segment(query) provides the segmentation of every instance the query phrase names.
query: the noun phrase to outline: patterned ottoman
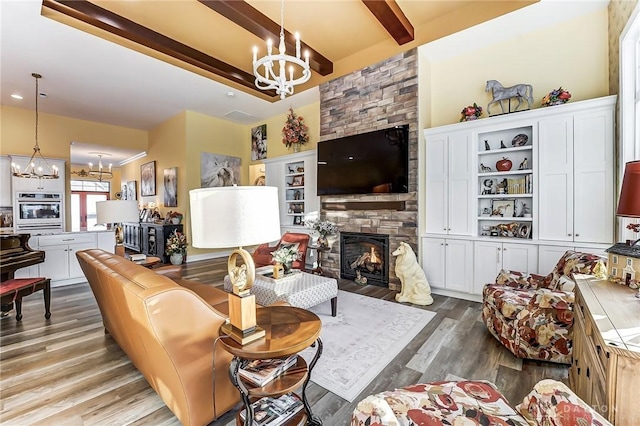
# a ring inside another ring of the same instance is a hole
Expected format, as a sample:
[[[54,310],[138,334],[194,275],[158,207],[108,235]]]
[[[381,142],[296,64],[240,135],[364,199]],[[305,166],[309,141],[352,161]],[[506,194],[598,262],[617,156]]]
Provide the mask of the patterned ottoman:
[[[302,272],[299,272],[285,278],[276,280],[257,274],[253,286],[250,291],[256,298],[257,303],[267,306],[280,301],[288,302],[292,306],[306,309],[331,299],[331,311],[332,316],[336,316],[337,310],[337,305],[338,287],[336,279]],[[224,289],[229,292],[233,290],[228,275],[224,279]]]

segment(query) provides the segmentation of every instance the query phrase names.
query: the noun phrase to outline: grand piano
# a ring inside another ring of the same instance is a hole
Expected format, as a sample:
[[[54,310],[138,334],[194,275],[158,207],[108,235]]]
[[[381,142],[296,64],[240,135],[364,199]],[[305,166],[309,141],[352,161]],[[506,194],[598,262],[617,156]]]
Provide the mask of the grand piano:
[[[35,292],[42,290],[44,294],[45,318],[50,319],[50,279],[41,277],[35,278],[14,278],[15,271],[19,269],[44,262],[45,252],[31,249],[28,244],[30,234],[8,234],[0,236],[0,302],[3,315],[10,311],[15,303],[16,309],[16,321],[22,321],[22,298]]]

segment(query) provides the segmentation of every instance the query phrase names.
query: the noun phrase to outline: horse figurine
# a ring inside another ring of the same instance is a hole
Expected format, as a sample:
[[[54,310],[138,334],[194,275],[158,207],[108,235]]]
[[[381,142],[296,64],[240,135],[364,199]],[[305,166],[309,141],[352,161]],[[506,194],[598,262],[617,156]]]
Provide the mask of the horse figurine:
[[[486,85],[485,92],[491,91],[493,99],[487,106],[487,114],[490,114],[490,105],[498,102],[500,104],[503,114],[504,112],[504,108],[502,102],[504,100],[508,100],[515,97],[518,98],[518,103],[514,110],[515,112],[522,105],[523,99],[527,101],[528,107],[530,109],[533,103],[533,90],[532,85],[526,84],[519,84],[509,87],[503,87],[497,80],[488,80]]]

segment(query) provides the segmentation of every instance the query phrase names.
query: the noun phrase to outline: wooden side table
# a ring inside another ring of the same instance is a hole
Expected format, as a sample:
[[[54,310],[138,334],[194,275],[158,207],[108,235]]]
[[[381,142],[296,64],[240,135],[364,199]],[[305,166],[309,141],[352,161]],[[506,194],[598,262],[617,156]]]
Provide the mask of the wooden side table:
[[[309,245],[308,248],[316,251],[317,263],[317,267],[311,271],[314,274],[318,275],[322,275],[323,273],[321,265],[322,261],[321,257],[323,252],[331,252],[331,247],[313,245]]]
[[[302,392],[301,396],[304,406],[303,410],[287,422],[287,424],[300,424],[306,420],[306,424],[310,426],[322,426],[321,418],[313,415],[306,396],[306,389],[310,380],[311,372],[322,353],[323,344],[320,338],[321,322],[317,315],[309,311],[299,308],[283,306],[271,306],[257,309],[257,324],[265,330],[266,334],[264,338],[242,346],[229,337],[221,337],[220,342],[225,350],[232,354],[233,358],[229,368],[229,375],[232,382],[239,391],[245,407],[245,419],[254,419],[252,402],[263,396],[279,396],[293,391],[302,385]],[[297,364],[277,378],[261,387],[255,387],[241,378],[238,372],[240,368],[244,367],[252,360],[260,359],[281,358],[296,354],[309,346],[316,347],[316,352],[308,368],[302,356],[298,356]],[[243,425],[239,413],[236,419],[238,425]],[[224,336],[223,329],[219,329],[220,336]]]

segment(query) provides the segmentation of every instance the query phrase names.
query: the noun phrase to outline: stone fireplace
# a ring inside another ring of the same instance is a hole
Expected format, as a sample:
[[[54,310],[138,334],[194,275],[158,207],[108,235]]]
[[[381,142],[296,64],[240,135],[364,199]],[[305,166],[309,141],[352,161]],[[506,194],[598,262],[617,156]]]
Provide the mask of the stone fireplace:
[[[353,280],[359,275],[367,279],[367,284],[369,284],[387,287],[389,282],[389,236],[383,234],[361,233],[341,232],[340,237],[340,252],[341,278],[349,279]]]
[[[337,224],[340,234],[359,233],[382,235],[387,237],[385,261],[387,281],[375,282],[381,286],[386,285],[393,290],[401,290],[401,284],[395,273],[394,260],[389,254],[402,242],[407,242],[418,253],[418,237],[417,233],[418,211],[417,193],[418,189],[418,73],[417,49],[411,50],[320,85],[320,143],[326,140],[387,128],[397,125],[409,124],[409,192],[405,194],[371,194],[321,197],[320,216]],[[322,267],[325,272],[336,277],[345,274],[342,258],[342,248],[335,235],[331,251],[322,253]],[[351,277],[355,278],[355,271],[349,271]]]

